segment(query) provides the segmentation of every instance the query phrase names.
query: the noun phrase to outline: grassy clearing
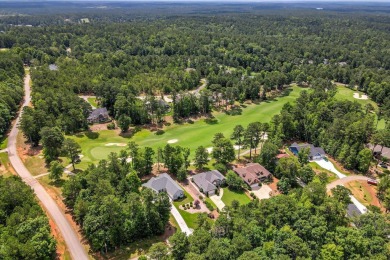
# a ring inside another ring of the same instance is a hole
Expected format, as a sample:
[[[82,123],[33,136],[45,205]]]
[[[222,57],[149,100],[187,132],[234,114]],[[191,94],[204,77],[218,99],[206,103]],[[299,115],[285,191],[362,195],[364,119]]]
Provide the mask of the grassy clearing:
[[[173,124],[164,128],[165,133],[158,136],[148,130],[144,129],[136,133],[132,138],[127,138],[120,136],[113,130],[106,130],[100,131],[92,136],[80,135],[71,137],[81,145],[83,151],[84,157],[79,167],[84,169],[90,163],[97,163],[100,159],[105,159],[110,152],[118,152],[125,148],[117,146],[104,146],[108,143],[126,143],[130,141],[134,141],[142,147],[148,146],[155,149],[165,146],[170,139],[179,139],[175,144],[190,148],[192,152],[191,156],[194,156],[194,152],[197,147],[201,145],[208,147],[212,146],[211,142],[214,135],[219,132],[223,133],[226,137],[230,136],[235,125],[242,124],[245,128],[249,123],[257,121],[264,122],[269,122],[273,116],[279,113],[285,103],[295,101],[303,89],[295,86],[287,90],[286,95],[264,102],[257,104],[248,104],[238,109],[236,115],[228,115],[222,112],[216,112],[212,114],[216,117],[212,120],[202,119],[197,121],[192,124]]]
[[[364,205],[367,206],[371,205],[373,202],[373,197],[371,193],[367,188],[367,187],[358,181],[352,181],[354,182],[347,183],[345,186],[349,189],[350,189],[352,193],[356,198],[356,199]]]
[[[12,175],[11,168],[12,170],[12,166],[11,166],[9,161],[8,154],[7,153],[0,153],[0,176],[8,177]]]
[[[0,150],[6,149],[8,144],[8,136],[7,138],[1,139],[0,140]]]
[[[317,173],[323,172],[327,173],[328,177],[328,183],[330,183],[337,179],[338,179],[337,175],[332,172],[328,170],[323,168],[316,163],[314,162],[309,162],[309,166]],[[318,175],[316,175],[314,179],[314,181],[319,181]]]
[[[88,102],[94,107],[99,107],[97,102],[96,97],[89,97],[91,98],[87,98]]]
[[[235,200],[236,200],[242,205],[249,203],[251,200],[245,193],[244,191],[239,192],[237,191],[233,191],[228,188],[224,188],[223,191],[222,201],[228,206],[231,206],[232,201]]]

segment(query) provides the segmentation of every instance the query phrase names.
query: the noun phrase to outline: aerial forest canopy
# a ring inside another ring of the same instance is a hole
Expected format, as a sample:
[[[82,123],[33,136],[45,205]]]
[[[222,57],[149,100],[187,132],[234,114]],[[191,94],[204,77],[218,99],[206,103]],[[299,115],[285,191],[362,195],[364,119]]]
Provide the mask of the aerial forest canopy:
[[[267,92],[279,89],[293,81],[301,85],[308,85],[318,78],[340,82],[368,93],[372,99],[382,106],[384,116],[390,108],[390,56],[386,47],[389,41],[389,16],[348,16],[307,13],[309,14],[290,16],[278,14],[268,15],[236,15],[169,17],[157,19],[133,19],[128,22],[116,23],[118,17],[111,15],[101,19],[91,20],[91,24],[77,24],[77,20],[70,20],[62,25],[50,25],[39,27],[8,27],[0,36],[0,47],[11,47],[19,53],[25,63],[33,66],[32,75],[35,87],[33,98],[34,108],[52,117],[46,122],[40,122],[41,127],[58,125],[64,132],[75,132],[85,128],[89,107],[84,102],[76,100],[74,93],[95,93],[102,103],[116,119],[123,115],[131,118],[132,124],[143,124],[152,122],[159,112],[149,111],[140,99],[135,98],[140,94],[159,96],[166,94],[174,94],[180,96],[180,92],[194,89],[201,84],[199,79],[206,78],[208,82],[206,95],[231,101],[265,98]],[[178,105],[174,111],[175,119],[209,112],[209,108],[202,98],[189,97],[183,106]],[[56,64],[58,70],[49,70],[49,64]],[[35,134],[39,140],[38,129]],[[75,118],[74,123],[68,118]]]
[[[0,197],[0,259],[54,259],[56,252],[56,242],[52,236],[48,220],[45,214],[36,200],[33,191],[17,177],[4,178],[0,175],[0,188],[1,192]]]
[[[14,53],[9,51],[0,51],[0,141],[8,129],[10,125],[12,119],[14,118],[19,107],[19,104],[23,96],[22,77],[23,79],[24,72],[22,59]]]

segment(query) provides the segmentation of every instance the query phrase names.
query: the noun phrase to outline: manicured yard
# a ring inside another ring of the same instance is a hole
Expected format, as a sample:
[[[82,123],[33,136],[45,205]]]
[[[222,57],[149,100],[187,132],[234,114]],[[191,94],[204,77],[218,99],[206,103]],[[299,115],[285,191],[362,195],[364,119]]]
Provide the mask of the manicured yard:
[[[92,106],[97,107],[98,107],[98,104],[95,97],[91,97],[87,98],[88,101]]]
[[[222,201],[226,204],[224,205],[231,206],[232,200],[236,200],[242,205],[249,203],[251,200],[245,193],[244,191],[239,192],[231,190],[228,188],[224,188],[223,191]]]
[[[249,123],[257,121],[264,122],[269,122],[274,115],[279,113],[283,105],[288,102],[293,102],[298,96],[303,89],[295,86],[288,90],[290,92],[284,96],[265,102],[258,104],[251,104],[245,105],[237,115],[228,115],[222,112],[214,112],[215,120],[209,120],[202,119],[190,124],[173,124],[164,128],[165,133],[162,135],[156,135],[151,131],[144,129],[137,133],[131,138],[125,138],[120,136],[113,130],[104,130],[100,131],[94,136],[79,135],[71,137],[81,145],[84,156],[79,167],[84,169],[90,163],[96,163],[100,160],[106,158],[110,152],[118,152],[126,147],[114,145],[106,146],[109,143],[114,143],[127,144],[130,140],[137,142],[141,147],[148,146],[155,149],[165,146],[168,140],[177,139],[176,144],[181,146],[190,148],[192,152],[191,157],[193,157],[195,149],[201,145],[208,147],[212,146],[211,142],[214,135],[219,132],[223,133],[226,137],[230,137],[235,125],[242,124],[245,128]]]
[[[364,205],[367,206],[380,203],[377,203],[377,199],[375,196],[376,190],[373,186],[369,186],[366,182],[352,181],[354,182],[346,183],[345,187],[351,190],[352,194],[356,197],[356,199]],[[375,198],[375,203],[373,203]]]
[[[314,162],[309,162],[309,166],[317,173],[323,172],[327,173],[328,177],[328,183],[329,183],[339,178],[332,172],[328,170],[323,168],[316,163]],[[314,181],[318,181],[319,183],[318,175],[317,175],[314,177]]]
[[[185,198],[178,200],[174,201],[173,204],[177,207],[175,208],[179,209],[179,206],[185,204],[189,203],[194,201],[190,194],[184,189],[183,189],[185,196]]]
[[[203,214],[207,214],[205,213],[190,213],[186,211],[179,209],[178,210],[179,212],[183,218],[189,228],[194,229],[197,227],[197,219],[198,215]],[[212,220],[211,219],[207,218],[207,219],[211,224]]]

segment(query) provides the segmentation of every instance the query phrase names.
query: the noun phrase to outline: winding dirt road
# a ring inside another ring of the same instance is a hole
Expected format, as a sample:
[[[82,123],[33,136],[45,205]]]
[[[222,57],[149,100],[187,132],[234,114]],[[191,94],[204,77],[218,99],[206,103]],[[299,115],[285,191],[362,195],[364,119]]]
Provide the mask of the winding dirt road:
[[[89,260],[88,256],[78,238],[77,235],[63,213],[55,202],[46,191],[43,187],[31,174],[24,165],[17,153],[16,143],[18,132],[18,126],[22,112],[21,108],[18,117],[9,135],[8,150],[9,159],[13,167],[22,180],[33,189],[36,195],[58,227],[63,237],[73,259],[78,260]],[[28,105],[31,99],[30,80],[30,75],[27,73],[24,80],[25,98],[22,108]]]

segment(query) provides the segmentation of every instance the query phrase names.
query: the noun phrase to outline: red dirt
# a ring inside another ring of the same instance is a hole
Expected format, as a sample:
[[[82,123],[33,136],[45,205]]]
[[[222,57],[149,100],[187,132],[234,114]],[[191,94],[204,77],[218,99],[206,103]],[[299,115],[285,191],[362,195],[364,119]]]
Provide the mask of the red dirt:
[[[385,211],[385,209],[384,208],[377,197],[377,187],[369,184],[365,181],[355,181],[357,182],[361,185],[363,190],[365,190],[369,193],[372,198],[372,200],[371,205],[379,207],[384,213]],[[358,189],[351,184],[354,182],[344,185],[348,188],[349,188],[354,195],[355,196],[361,200],[364,200],[364,192],[359,189]]]
[[[277,183],[280,181],[275,177],[273,177],[273,182],[267,185],[272,189],[272,196],[276,196],[276,195],[280,194],[277,188]]]

